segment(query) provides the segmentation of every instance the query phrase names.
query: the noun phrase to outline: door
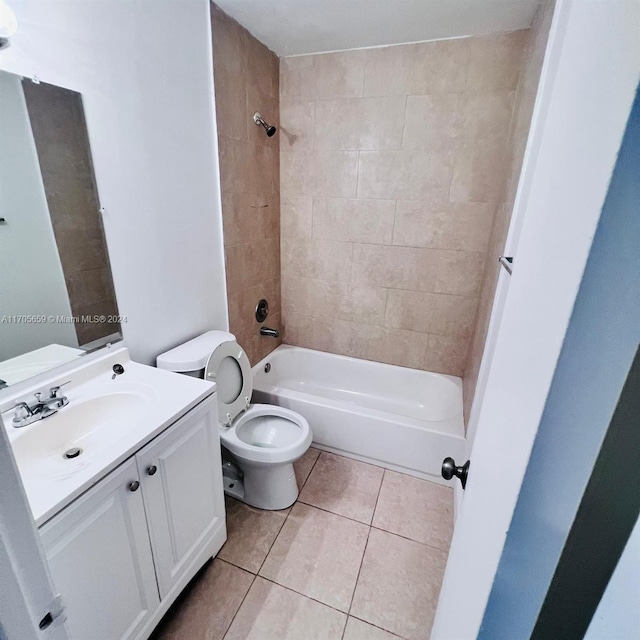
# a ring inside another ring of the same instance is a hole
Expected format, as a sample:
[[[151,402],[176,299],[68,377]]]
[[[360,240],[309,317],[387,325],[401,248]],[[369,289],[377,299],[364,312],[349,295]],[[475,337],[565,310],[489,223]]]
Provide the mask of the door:
[[[139,487],[137,468],[134,460],[129,460],[42,527],[41,538],[56,587],[60,590],[65,608],[69,633],[72,640],[112,640],[136,637],[158,605],[159,600],[142,496]]]
[[[143,487],[143,492],[161,599],[165,597],[198,556],[212,544],[212,536],[219,526],[223,526],[225,509],[223,495],[221,458],[215,401],[208,400],[195,409],[138,453],[136,459]],[[217,550],[211,547],[211,555]]]
[[[474,640],[477,636],[560,352],[631,107],[640,72],[640,42],[637,38],[640,10],[638,3],[571,3],[559,0],[550,37],[546,67],[554,71],[542,77],[538,101],[546,107],[538,110],[532,133],[537,150],[536,161],[525,166],[522,182],[529,181],[528,193],[517,202],[522,209],[522,226],[516,265],[511,279],[479,414],[466,494],[460,508],[431,636],[432,640]]]

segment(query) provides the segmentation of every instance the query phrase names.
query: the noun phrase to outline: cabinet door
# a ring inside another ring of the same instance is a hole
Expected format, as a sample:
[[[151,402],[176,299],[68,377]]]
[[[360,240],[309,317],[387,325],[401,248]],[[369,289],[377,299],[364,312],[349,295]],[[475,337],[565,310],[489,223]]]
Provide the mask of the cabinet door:
[[[135,638],[150,616],[158,608],[159,600],[141,490],[132,491],[139,478],[134,460],[130,460],[118,468],[41,528],[40,534],[55,585],[62,595],[71,640],[110,640]]]
[[[210,400],[195,408],[177,423],[141,450],[136,457],[143,490],[143,494],[161,598],[165,597],[171,588],[190,567],[193,561],[211,545],[213,533],[224,523],[224,504],[219,437],[214,402]]]

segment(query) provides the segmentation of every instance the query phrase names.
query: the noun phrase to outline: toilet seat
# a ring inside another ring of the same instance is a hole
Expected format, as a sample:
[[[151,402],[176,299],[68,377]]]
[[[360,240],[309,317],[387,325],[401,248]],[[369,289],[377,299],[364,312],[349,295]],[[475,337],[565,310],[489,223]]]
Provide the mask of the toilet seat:
[[[255,404],[235,420],[231,428],[220,430],[220,438],[223,445],[233,454],[242,460],[259,463],[280,463],[292,461],[301,456],[311,444],[312,436],[308,423],[304,417],[288,409],[275,405]]]
[[[253,389],[251,367],[247,355],[237,342],[235,340],[222,342],[215,348],[209,357],[205,369],[205,379],[217,382],[217,394],[218,414],[220,425],[231,426],[235,418],[241,413],[249,408]]]

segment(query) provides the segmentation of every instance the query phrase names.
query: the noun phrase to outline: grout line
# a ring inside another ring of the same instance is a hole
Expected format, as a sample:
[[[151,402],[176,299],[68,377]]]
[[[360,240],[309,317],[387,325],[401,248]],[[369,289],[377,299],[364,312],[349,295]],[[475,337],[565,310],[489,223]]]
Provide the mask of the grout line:
[[[428,547],[435,550],[439,551],[448,555],[449,549],[446,550],[446,551],[432,544],[427,543],[407,537],[406,535],[402,535],[392,531],[387,530],[377,526],[371,525],[371,528],[375,529],[393,536]]]
[[[225,631],[223,636],[223,640],[227,635],[235,620],[247,597],[253,586],[257,577],[255,574],[251,583],[234,614]]]
[[[290,508],[271,544],[256,574],[256,575],[260,575],[260,571],[261,571],[265,563],[283,528],[292,510],[295,505],[295,502]]]
[[[301,593],[292,588],[277,582],[275,580],[268,578],[264,576],[256,576],[275,585],[287,590],[300,596],[322,605],[333,610],[338,612],[348,617],[348,613],[347,612],[337,608],[322,601],[303,593]]]
[[[368,546],[371,531],[372,527],[370,525],[368,528],[367,538],[363,552],[358,572],[354,586],[349,605],[348,612],[348,616],[350,614],[358,584]]]
[[[353,518],[330,510],[298,499],[297,503],[303,504],[310,507],[321,511],[350,521],[364,526],[370,527],[371,525],[370,523],[362,522],[361,520],[357,520]]]
[[[399,640],[406,640],[401,636],[397,635],[396,633],[391,631],[371,622],[368,620],[355,615],[349,614],[349,617],[351,617],[367,624],[375,628],[383,631],[391,635]]]

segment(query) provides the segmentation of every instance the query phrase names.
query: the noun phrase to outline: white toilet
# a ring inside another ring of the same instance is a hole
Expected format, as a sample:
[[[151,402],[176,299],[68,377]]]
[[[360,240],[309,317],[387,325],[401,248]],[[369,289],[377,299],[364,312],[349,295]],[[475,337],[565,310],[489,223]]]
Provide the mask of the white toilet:
[[[311,444],[312,434],[307,419],[292,411],[275,405],[250,404],[253,387],[251,367],[248,358],[231,333],[220,331],[210,331],[157,357],[158,368],[204,378],[216,382],[220,440],[223,446],[223,469],[225,493],[257,508],[272,510],[287,508],[297,500],[298,488],[292,463],[303,455]]]

